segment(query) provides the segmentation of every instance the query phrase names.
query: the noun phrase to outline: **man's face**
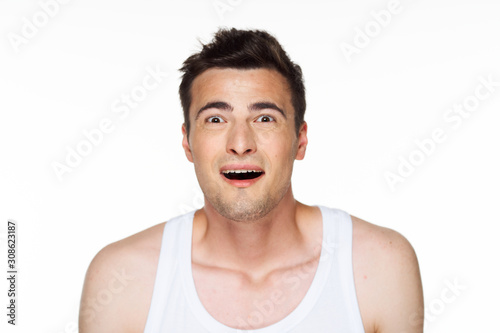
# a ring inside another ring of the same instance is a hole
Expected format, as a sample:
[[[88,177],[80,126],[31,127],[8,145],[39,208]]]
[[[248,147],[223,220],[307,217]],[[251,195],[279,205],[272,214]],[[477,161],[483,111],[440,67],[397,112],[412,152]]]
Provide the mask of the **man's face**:
[[[287,191],[291,191],[291,177],[294,159],[303,159],[307,143],[307,124],[303,124],[298,136],[295,132],[294,121],[294,111],[291,101],[291,96],[286,79],[278,71],[267,69],[255,69],[247,70],[214,68],[204,72],[193,81],[191,92],[192,100],[190,110],[190,126],[189,141],[183,124],[183,145],[188,160],[194,163],[196,175],[207,202],[214,207],[217,212],[228,219],[239,221],[255,220],[266,215],[279,203]]]

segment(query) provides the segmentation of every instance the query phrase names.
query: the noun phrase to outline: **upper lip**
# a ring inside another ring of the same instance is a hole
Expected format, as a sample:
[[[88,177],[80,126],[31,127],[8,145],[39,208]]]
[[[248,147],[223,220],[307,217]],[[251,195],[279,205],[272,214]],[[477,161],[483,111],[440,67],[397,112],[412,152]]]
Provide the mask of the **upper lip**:
[[[244,170],[253,171],[264,172],[264,170],[260,167],[256,165],[246,164],[229,164],[224,166],[220,169],[220,171],[221,173],[225,171],[236,170]]]

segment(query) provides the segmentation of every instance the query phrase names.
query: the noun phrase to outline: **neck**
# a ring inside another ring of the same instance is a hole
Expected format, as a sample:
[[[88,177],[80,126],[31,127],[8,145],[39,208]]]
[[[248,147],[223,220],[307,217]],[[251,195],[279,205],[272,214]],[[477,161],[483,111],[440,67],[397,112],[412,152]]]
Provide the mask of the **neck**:
[[[274,268],[289,264],[294,258],[298,261],[302,258],[306,244],[305,236],[298,223],[298,216],[304,206],[295,200],[290,187],[286,194],[275,208],[265,216],[258,220],[249,222],[233,221],[221,216],[207,201],[204,208],[196,212],[195,218],[196,222],[193,235],[193,249],[198,248],[195,256],[193,251],[193,259],[207,265],[250,272],[256,276],[263,275]]]

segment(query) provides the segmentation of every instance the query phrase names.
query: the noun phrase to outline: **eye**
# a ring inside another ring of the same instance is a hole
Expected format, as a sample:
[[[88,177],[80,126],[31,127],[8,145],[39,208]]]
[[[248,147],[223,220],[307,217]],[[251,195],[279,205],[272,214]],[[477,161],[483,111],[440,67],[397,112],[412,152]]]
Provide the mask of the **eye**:
[[[208,123],[221,123],[225,121],[219,116],[212,116],[206,119],[207,124]]]
[[[259,116],[257,119],[258,122],[272,122],[276,120],[272,117],[268,115],[261,115],[263,116]]]

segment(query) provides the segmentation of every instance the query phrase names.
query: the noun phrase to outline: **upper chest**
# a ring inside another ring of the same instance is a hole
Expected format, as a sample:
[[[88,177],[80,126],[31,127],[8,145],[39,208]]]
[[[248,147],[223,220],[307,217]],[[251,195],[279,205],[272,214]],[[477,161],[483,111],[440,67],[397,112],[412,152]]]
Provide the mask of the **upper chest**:
[[[197,294],[206,311],[217,320],[227,326],[242,329],[255,329],[265,327],[275,323],[286,317],[297,307],[304,297],[312,284],[319,261],[319,257],[300,265],[287,269],[274,272],[259,281],[254,281],[244,274],[226,270],[212,268],[193,264],[192,269]]]

